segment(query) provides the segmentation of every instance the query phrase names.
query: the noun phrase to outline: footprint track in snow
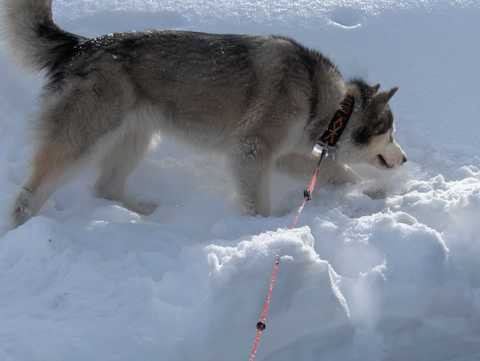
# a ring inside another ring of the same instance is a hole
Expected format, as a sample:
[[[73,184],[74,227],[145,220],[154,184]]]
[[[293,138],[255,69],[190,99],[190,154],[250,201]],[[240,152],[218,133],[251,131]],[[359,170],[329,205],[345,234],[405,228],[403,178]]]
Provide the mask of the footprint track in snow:
[[[360,28],[363,24],[364,19],[365,15],[362,10],[345,7],[339,7],[331,11],[328,15],[329,23],[334,26],[349,30],[354,29]]]

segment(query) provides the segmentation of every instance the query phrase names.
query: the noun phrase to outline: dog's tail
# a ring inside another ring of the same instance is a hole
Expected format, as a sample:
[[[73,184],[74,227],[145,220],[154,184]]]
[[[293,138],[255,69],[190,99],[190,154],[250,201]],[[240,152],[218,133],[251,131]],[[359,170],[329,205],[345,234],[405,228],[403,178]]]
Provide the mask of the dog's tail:
[[[82,39],[82,37],[66,32],[61,29],[54,23],[52,15],[52,0],[0,0],[2,4],[3,23],[5,27],[4,31],[6,38],[18,59],[24,65],[35,70],[44,70],[51,72],[74,53],[74,48]]]

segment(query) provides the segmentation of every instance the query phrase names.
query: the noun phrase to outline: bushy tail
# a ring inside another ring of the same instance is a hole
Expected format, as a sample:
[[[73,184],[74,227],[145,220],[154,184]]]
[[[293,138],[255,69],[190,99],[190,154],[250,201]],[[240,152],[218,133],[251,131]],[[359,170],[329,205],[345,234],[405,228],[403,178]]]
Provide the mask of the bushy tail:
[[[82,38],[76,35],[66,32],[61,29],[54,23],[52,15],[52,0],[0,0],[2,5],[3,25],[5,25],[6,38],[18,59],[23,64],[36,70],[42,70],[53,71],[61,64],[64,59],[68,58],[73,54],[74,48],[80,42]]]

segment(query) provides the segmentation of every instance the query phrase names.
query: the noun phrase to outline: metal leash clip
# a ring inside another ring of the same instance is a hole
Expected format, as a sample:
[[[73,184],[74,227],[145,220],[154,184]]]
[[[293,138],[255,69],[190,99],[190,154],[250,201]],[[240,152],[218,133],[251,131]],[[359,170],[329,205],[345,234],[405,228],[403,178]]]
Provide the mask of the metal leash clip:
[[[324,159],[329,158],[335,161],[336,157],[336,148],[335,146],[331,146],[327,144],[320,142],[313,147],[312,154],[315,158],[321,158],[323,153],[323,155]]]

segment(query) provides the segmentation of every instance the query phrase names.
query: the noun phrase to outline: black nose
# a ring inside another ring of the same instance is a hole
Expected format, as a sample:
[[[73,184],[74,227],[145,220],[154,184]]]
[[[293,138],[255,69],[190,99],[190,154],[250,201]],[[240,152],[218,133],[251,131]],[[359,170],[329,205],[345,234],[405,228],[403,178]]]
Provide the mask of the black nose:
[[[403,163],[402,164],[406,163],[408,160],[406,156],[403,156]]]

